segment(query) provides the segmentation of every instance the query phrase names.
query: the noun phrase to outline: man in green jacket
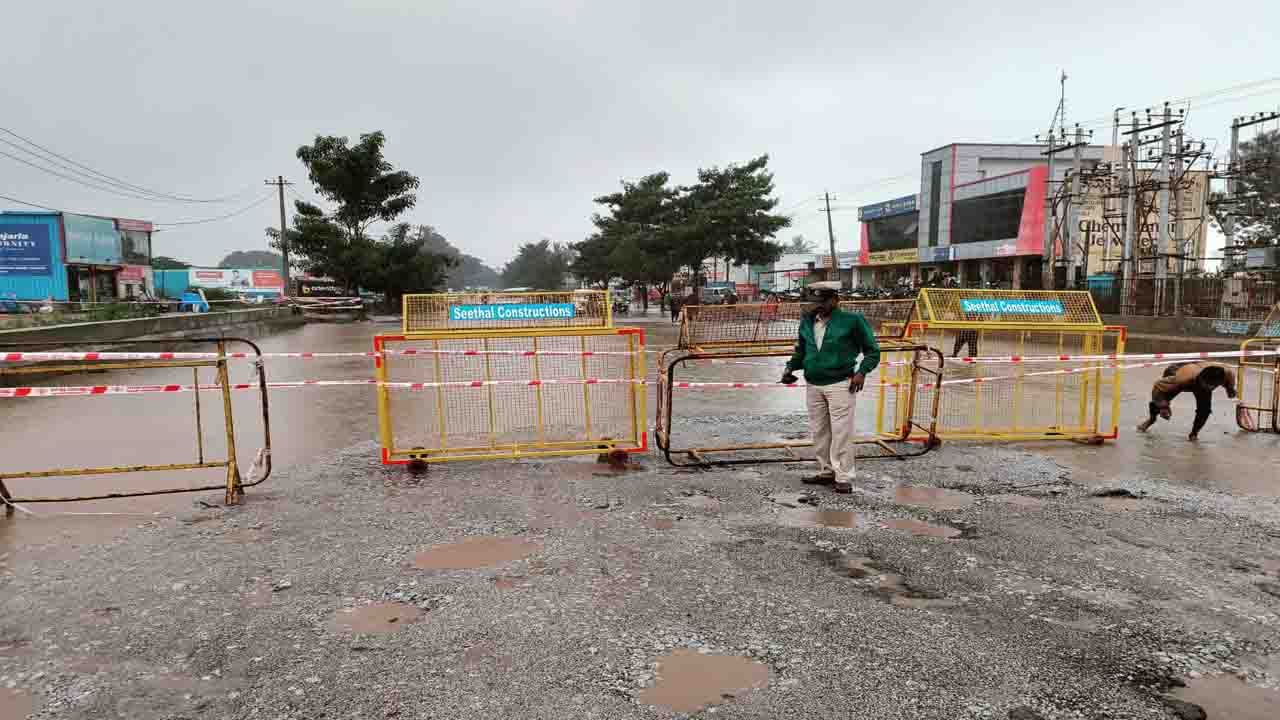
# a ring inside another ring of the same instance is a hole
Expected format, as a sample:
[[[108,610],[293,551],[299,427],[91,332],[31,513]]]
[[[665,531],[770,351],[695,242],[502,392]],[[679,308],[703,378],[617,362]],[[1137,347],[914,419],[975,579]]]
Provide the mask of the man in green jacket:
[[[782,382],[789,385],[796,382],[795,370],[804,370],[806,382],[806,402],[819,472],[803,481],[808,484],[832,484],[837,493],[851,493],[855,476],[854,462],[856,451],[853,443],[855,432],[855,398],[864,386],[865,378],[879,363],[880,351],[872,328],[861,314],[839,310],[837,293],[842,284],[833,281],[814,283],[807,287],[816,300],[816,308],[802,317],[794,353],[787,363]]]

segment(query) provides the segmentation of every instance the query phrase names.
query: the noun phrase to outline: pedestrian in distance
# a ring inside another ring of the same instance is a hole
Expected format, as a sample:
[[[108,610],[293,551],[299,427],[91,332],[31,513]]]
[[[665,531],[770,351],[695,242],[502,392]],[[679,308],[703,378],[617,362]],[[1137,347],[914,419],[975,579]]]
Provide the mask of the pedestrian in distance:
[[[668,304],[671,315],[671,322],[675,323],[679,317],[680,309],[682,303],[681,298],[673,294],[669,297]]]
[[[1219,386],[1224,388],[1229,399],[1237,397],[1235,372],[1221,365],[1204,362],[1191,362],[1167,366],[1160,380],[1154,383],[1149,408],[1149,419],[1138,425],[1136,430],[1146,433],[1159,417],[1169,421],[1172,416],[1171,401],[1182,392],[1191,392],[1196,400],[1196,409],[1191,431],[1188,437],[1189,441],[1197,441],[1199,433],[1212,412],[1212,394]]]
[[[969,357],[978,357],[978,331],[975,329],[962,329],[957,331],[952,357],[957,357],[962,346],[967,346],[969,353]]]
[[[810,429],[814,439],[818,473],[803,480],[806,484],[832,485],[837,493],[852,493],[855,478],[855,396],[863,389],[866,376],[879,364],[880,350],[871,327],[863,315],[839,309],[839,281],[811,283],[809,290],[817,305],[802,316],[793,355],[787,363],[780,382],[790,385],[798,381],[794,371],[804,371],[806,383],[806,400]]]

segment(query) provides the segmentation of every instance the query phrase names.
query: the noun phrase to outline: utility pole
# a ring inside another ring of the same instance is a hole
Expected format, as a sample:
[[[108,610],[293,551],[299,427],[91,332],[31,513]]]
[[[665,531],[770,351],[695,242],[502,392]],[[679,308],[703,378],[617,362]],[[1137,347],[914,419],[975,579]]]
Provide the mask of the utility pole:
[[[1159,316],[1163,306],[1164,285],[1168,275],[1168,252],[1170,208],[1170,183],[1169,160],[1171,133],[1171,109],[1169,103],[1165,101],[1162,128],[1161,151],[1159,161],[1159,215],[1157,233],[1157,242],[1155,254],[1156,264],[1155,270],[1156,274],[1155,315]]]
[[[1133,296],[1136,273],[1136,245],[1138,216],[1137,211],[1137,143],[1140,137],[1134,134],[1126,144],[1124,155],[1124,162],[1128,177],[1125,178],[1126,192],[1125,202],[1124,241],[1122,263],[1122,314],[1127,314],[1134,309]],[[1132,112],[1133,127],[1137,128],[1137,112]]]
[[[839,280],[838,262],[836,252],[836,244],[834,234],[830,203],[831,199],[829,192],[824,192],[825,210],[821,211],[826,212],[829,236],[830,262],[828,280]]]
[[[1173,186],[1172,206],[1173,214],[1173,231],[1172,235],[1173,247],[1177,255],[1177,274],[1175,280],[1175,313],[1178,318],[1183,318],[1183,282],[1185,271],[1186,239],[1183,232],[1182,203],[1183,196],[1185,135],[1184,128],[1180,127],[1176,136],[1176,149],[1174,158],[1177,165],[1176,176],[1172,178]]]
[[[1117,213],[1116,203],[1112,191],[1115,186],[1109,183],[1108,192],[1104,198],[1102,212],[1104,220],[1104,239],[1101,272],[1107,272],[1109,267],[1113,236],[1111,225],[1111,220]],[[1119,136],[1120,118],[1120,112],[1124,107],[1117,107],[1113,114],[1113,131],[1111,147],[1112,160],[1111,169],[1111,177],[1116,177],[1114,153],[1120,150]],[[1121,166],[1121,173],[1123,173],[1124,161],[1122,156],[1120,160]],[[1087,260],[1086,262],[1086,275],[1088,271]]]
[[[1079,231],[1079,211],[1080,203],[1076,202],[1076,193],[1084,190],[1081,184],[1082,163],[1083,133],[1077,122],[1075,129],[1073,147],[1073,168],[1071,181],[1068,187],[1069,204],[1067,210],[1069,216],[1067,262],[1067,288],[1077,289],[1078,268],[1083,264],[1087,269],[1088,244],[1088,236],[1084,234],[1084,243],[1080,248],[1074,247],[1077,236],[1082,235]]]
[[[284,195],[285,187],[292,184],[284,180],[283,176],[279,176],[274,180],[267,179],[264,184],[276,186],[278,190],[280,246],[283,264],[283,280],[284,286],[283,291],[286,296],[290,293],[290,268],[287,232],[286,207]]]
[[[1054,273],[1054,257],[1055,253],[1054,234],[1055,223],[1053,216],[1056,212],[1056,204],[1053,197],[1054,183],[1055,134],[1051,124],[1047,139],[1049,147],[1045,153],[1047,157],[1046,199],[1047,206],[1045,216],[1045,222],[1044,241],[1042,255],[1042,287],[1047,290],[1055,290]]]

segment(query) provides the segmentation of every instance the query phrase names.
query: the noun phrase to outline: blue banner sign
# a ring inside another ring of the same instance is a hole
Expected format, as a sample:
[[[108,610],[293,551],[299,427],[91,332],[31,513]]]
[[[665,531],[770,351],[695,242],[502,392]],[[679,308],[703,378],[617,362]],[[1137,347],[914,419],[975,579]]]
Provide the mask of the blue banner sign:
[[[860,221],[868,221],[917,211],[917,195],[914,194],[879,203],[860,207],[858,212]]]
[[[1064,308],[1060,300],[1008,299],[961,299],[961,310],[967,314],[1006,314],[1029,315],[1061,315],[1065,314]]]
[[[472,305],[451,305],[449,311],[449,321],[508,321],[569,319],[576,317],[576,307],[573,303],[505,304]]]
[[[48,225],[32,224],[0,224],[0,276],[51,276],[52,265],[49,229]]]
[[[1265,324],[1261,326],[1257,334],[1258,337],[1265,337],[1267,338],[1280,337],[1280,322],[1274,322],[1269,324]]]

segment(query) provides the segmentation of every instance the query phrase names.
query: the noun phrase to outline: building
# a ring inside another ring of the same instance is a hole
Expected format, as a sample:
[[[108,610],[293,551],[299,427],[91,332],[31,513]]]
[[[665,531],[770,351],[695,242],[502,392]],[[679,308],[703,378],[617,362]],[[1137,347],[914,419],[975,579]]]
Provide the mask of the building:
[[[151,293],[154,288],[150,264],[152,223],[145,221],[41,211],[2,211],[0,215],[0,298],[39,301],[106,302],[137,297]]]
[[[920,193],[860,207],[861,239],[859,277],[865,282],[885,286],[906,275],[918,283],[929,282],[935,275],[952,274],[964,285],[994,285],[1006,288],[1041,287],[1041,269],[1049,227],[1045,221],[1046,201],[1051,186],[1044,145],[954,143],[921,154]],[[1111,156],[1103,146],[1082,147],[1082,169],[1090,169]],[[1061,182],[1073,164],[1068,154],[1059,154],[1054,164],[1054,182]]]

